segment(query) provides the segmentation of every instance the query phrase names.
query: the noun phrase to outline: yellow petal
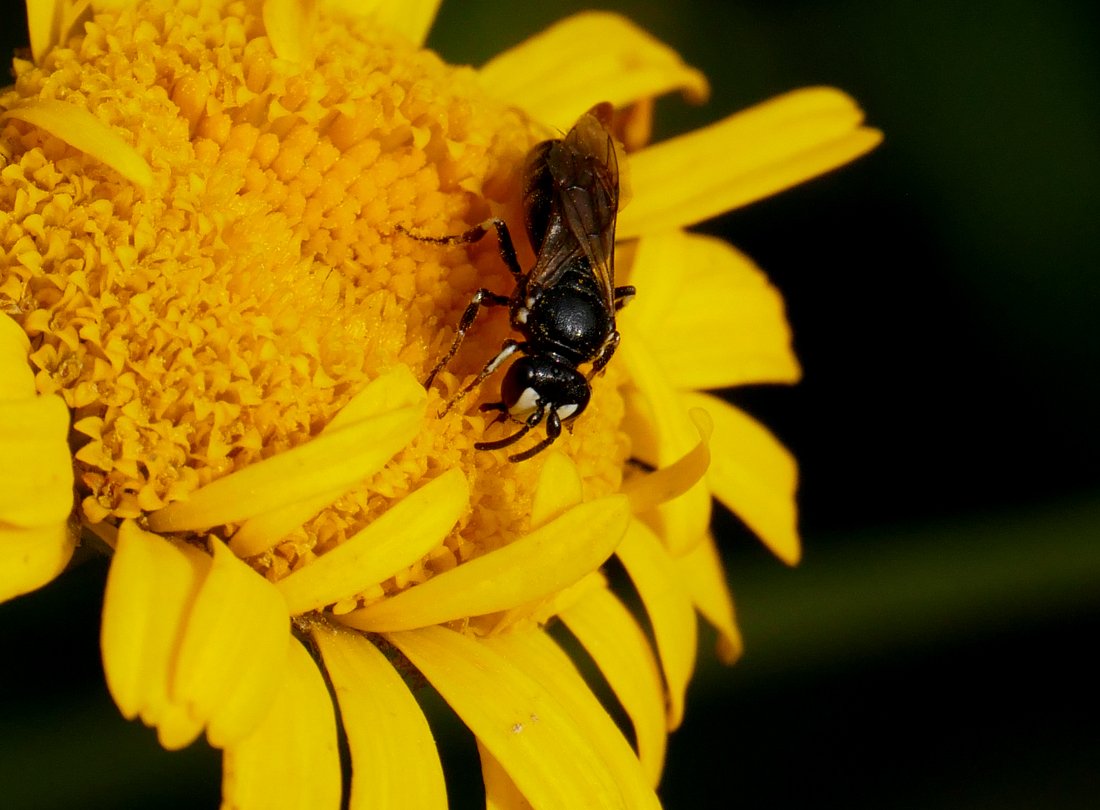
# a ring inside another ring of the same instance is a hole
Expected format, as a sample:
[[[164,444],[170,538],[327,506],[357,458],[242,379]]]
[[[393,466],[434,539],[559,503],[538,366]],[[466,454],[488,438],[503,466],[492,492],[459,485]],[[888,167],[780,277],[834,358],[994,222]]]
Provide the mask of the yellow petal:
[[[571,460],[560,452],[550,451],[541,469],[532,503],[530,520],[532,528],[538,528],[581,502],[583,495],[583,487],[579,472]],[[471,625],[479,635],[488,635],[502,632],[521,623],[544,622],[556,613],[555,607],[559,599],[566,598],[571,586],[548,596],[531,600],[509,609],[476,617]]]
[[[29,528],[64,523],[73,507],[73,480],[72,461],[68,445],[69,411],[62,399],[56,396],[43,396],[17,400],[0,400],[0,447],[4,455],[4,462],[0,466],[0,526]]]
[[[633,387],[626,390],[627,418],[624,426],[633,439],[635,456],[657,468],[668,466],[693,450],[699,444],[699,429],[691,420],[689,412],[652,357],[649,347],[641,335],[634,335],[632,341],[625,341],[619,351],[632,379]],[[705,481],[699,481],[682,495],[660,505],[651,515],[660,535],[674,556],[684,553],[702,540],[710,524],[711,497]]]
[[[696,607],[706,620],[719,631],[718,654],[724,663],[731,664],[739,658],[743,649],[743,641],[736,619],[733,601],[719,554],[713,536],[709,536],[687,555],[674,559],[673,563],[678,573],[678,580],[689,589]]]
[[[643,523],[634,520],[616,552],[637,590],[650,620],[669,695],[668,728],[675,730],[682,722],[685,693],[694,669],[697,647],[696,619],[692,601],[677,577],[673,560],[657,537]]]
[[[712,461],[707,477],[708,483],[717,498],[742,519],[776,556],[790,565],[797,564],[802,552],[797,526],[798,517],[795,497],[798,480],[797,464],[790,452],[760,423],[717,397],[699,393],[686,393],[682,395],[685,407],[706,409],[714,420],[712,440]]]
[[[92,20],[97,9],[94,9],[92,0],[70,0],[63,4],[63,10],[60,28],[59,43],[67,43],[71,37],[83,34],[83,24]],[[99,7],[103,4],[96,0],[96,6]]]
[[[333,489],[274,508],[248,519],[232,537],[228,546],[240,557],[249,557],[266,551],[342,495],[349,487],[342,485]],[[379,416],[402,408],[422,405],[426,400],[426,392],[406,366],[400,365],[373,380],[341,409],[322,431],[322,435],[354,424],[369,417]]]
[[[403,35],[416,45],[422,45],[426,39],[436,16],[441,0],[330,0],[329,5],[350,14],[373,18],[377,23]]]
[[[541,526],[547,522],[558,517],[568,509],[580,503],[583,495],[580,474],[571,459],[557,451],[550,451],[539,473],[539,477],[532,503],[530,521],[533,528]]]
[[[525,111],[537,120],[564,130],[582,113],[597,102],[610,101],[617,108],[678,89],[693,101],[702,102],[709,93],[704,75],[683,63],[677,53],[623,17],[611,12],[581,12],[565,19],[490,60],[480,70],[481,83],[490,93]]]
[[[649,777],[642,769],[632,748],[563,650],[541,629],[504,634],[484,639],[484,643],[515,666],[535,679],[553,695],[593,747],[623,793],[627,806],[633,808],[660,808]]]
[[[9,117],[23,121],[45,131],[112,168],[126,179],[145,188],[152,185],[153,175],[148,163],[113,127],[105,123],[83,107],[62,101],[50,100],[39,100],[23,106],[5,111],[0,118]]]
[[[33,372],[28,361],[30,346],[26,333],[12,318],[5,314],[0,314],[0,402],[10,399],[24,399],[36,395],[36,388]]]
[[[867,152],[881,141],[881,132],[860,126],[864,114],[848,96],[834,89],[819,87],[794,91],[734,115],[705,128],[644,149],[631,157],[631,174],[635,197],[618,218],[618,235],[623,239],[691,225],[780,191],[831,170]]]
[[[478,636],[491,636],[500,633],[546,625],[565,607],[579,600],[592,587],[607,587],[607,579],[599,569],[591,572],[575,583],[542,599],[532,601],[508,610],[472,618],[467,626],[469,631]]]
[[[442,627],[425,627],[417,630],[389,633],[384,636],[411,661],[504,768],[528,801],[536,808],[618,808],[627,806],[622,791],[578,724],[538,680],[484,643]]]
[[[486,799],[486,810],[532,810],[532,806],[523,795],[499,762],[479,739],[477,745],[481,766]]]
[[[633,512],[639,514],[687,493],[703,478],[709,465],[710,457],[708,444],[711,428],[710,418],[706,411],[697,408],[689,413],[700,434],[700,440],[696,446],[677,461],[650,473],[632,478],[623,486],[622,491],[630,499]]]
[[[0,466],[0,602],[39,588],[55,578],[67,565],[75,548],[75,536],[67,525],[73,503],[73,469],[68,443],[69,411],[60,396],[36,396],[33,374],[27,361],[29,342],[23,330],[8,316],[0,314],[0,448],[4,453],[5,463]]]
[[[657,785],[663,765],[667,742],[664,696],[657,664],[644,633],[622,603],[607,589],[591,589],[582,599],[561,612],[560,617],[595,661],[633,723],[639,758],[651,785]]]
[[[468,506],[469,489],[465,476],[454,468],[404,498],[364,529],[338,546],[276,583],[293,615],[320,608],[356,594],[385,580],[439,546]]]
[[[374,632],[410,629],[508,609],[540,598],[562,589],[599,567],[613,552],[626,528],[629,518],[629,504],[624,496],[614,495],[575,506],[556,519],[503,547],[451,569],[392,597],[338,617],[339,621],[359,629]]]
[[[203,583],[188,617],[172,684],[173,699],[185,704],[193,717],[207,726],[207,738],[214,747],[222,747],[241,740],[255,729],[268,712],[282,681],[290,633],[289,622],[285,604],[274,586],[237,558],[220,541],[213,539],[213,564]]]
[[[63,521],[51,525],[28,528],[17,528],[0,524],[0,603],[34,590],[50,582],[62,572],[70,560],[75,547],[75,540],[67,525]]]
[[[29,29],[32,58],[36,64],[40,64],[46,53],[59,42],[60,30],[64,4],[63,0],[28,0],[25,4]]]
[[[140,716],[147,725],[156,727],[161,744],[171,750],[189,745],[201,732],[202,722],[188,716],[181,701],[174,700],[169,688],[179,647],[192,606],[211,565],[211,558],[192,546],[175,544],[157,535],[142,531],[133,522],[124,522],[118,531],[116,547],[107,580],[101,627],[101,651],[108,689],[124,717],[130,720]]]
[[[73,479],[72,462],[68,445],[69,412],[62,398],[54,396],[37,397],[33,374],[27,359],[30,343],[21,327],[8,315],[0,315],[0,450],[4,451],[5,463],[0,466],[0,553],[7,562],[0,577],[0,601],[33,590],[49,581],[64,568],[74,549],[74,541],[66,525],[73,503]]]
[[[352,486],[379,469],[413,438],[422,421],[424,406],[418,403],[362,420],[337,430],[325,431],[315,439],[214,481],[192,494],[188,500],[175,502],[149,515],[149,527],[162,532],[188,531],[239,521],[291,503]]]
[[[681,389],[718,388],[757,383],[785,383],[798,381],[801,369],[793,352],[782,297],[748,258],[721,239],[672,231],[640,239],[629,279],[642,293],[621,315],[621,328],[628,343],[634,331],[643,332],[656,360],[673,387]]]
[[[316,0],[264,0],[262,14],[265,29],[274,51],[279,58],[304,65],[311,61],[313,56],[312,41],[316,16]]]
[[[299,642],[288,644],[272,709],[253,733],[227,747],[224,755],[223,808],[278,810],[337,810],[341,805],[341,776],[334,709],[326,685],[314,661]]]
[[[349,808],[353,810],[447,808],[446,788],[435,742],[425,717],[405,682],[384,655],[368,640],[361,635],[315,624],[311,631],[338,701],[351,759],[351,787]]]

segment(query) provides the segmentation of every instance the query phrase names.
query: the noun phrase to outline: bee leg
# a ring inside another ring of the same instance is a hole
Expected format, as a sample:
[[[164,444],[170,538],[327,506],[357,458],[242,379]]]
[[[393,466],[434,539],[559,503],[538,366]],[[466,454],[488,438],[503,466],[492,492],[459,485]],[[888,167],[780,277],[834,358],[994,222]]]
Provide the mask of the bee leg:
[[[509,461],[515,463],[521,462],[529,459],[548,447],[560,436],[562,428],[561,421],[557,414],[555,406],[551,405],[549,409],[549,415],[547,419],[547,434],[546,438],[527,450],[513,455],[509,456]]]
[[[532,413],[525,421],[523,426],[515,433],[502,439],[488,442],[479,442],[475,443],[475,449],[482,450],[496,450],[513,444],[524,436],[541,422],[546,412],[546,407],[541,401]]]
[[[446,405],[440,415],[446,414],[456,402],[462,399],[498,368],[503,361],[516,352],[525,348],[526,344],[511,339],[503,341],[501,350],[486,364],[475,378],[461,389]]]
[[[616,312],[620,310],[633,299],[636,293],[635,287],[631,286],[623,286],[614,288],[614,303]]]
[[[504,422],[508,417],[508,411],[507,407],[503,401],[488,403],[484,403],[478,408],[482,412],[496,411],[497,415],[490,424],[495,424],[499,422]]]
[[[440,237],[424,236],[417,234],[413,234],[407,230],[398,226],[398,230],[418,240],[449,245],[475,243],[484,237],[491,227],[497,232],[500,255],[514,277],[521,278],[524,274],[519,264],[515,248],[506,223],[501,218],[491,218],[458,235]]]
[[[498,245],[500,256],[518,283],[526,276],[518,261],[517,254],[506,223],[501,218],[492,218],[478,227],[483,228],[488,224],[495,228],[498,238]]]
[[[593,361],[592,369],[587,376],[588,381],[592,379],[601,372],[610,360],[619,345],[620,339],[619,331],[615,330],[608,336],[600,347]]]
[[[430,372],[424,384],[426,388],[430,386],[435,377],[450,361],[456,353],[462,342],[467,331],[473,323],[481,307],[500,306],[508,305],[511,301],[508,297],[497,294],[487,289],[483,288],[477,291],[461,317],[454,340],[449,350]]]

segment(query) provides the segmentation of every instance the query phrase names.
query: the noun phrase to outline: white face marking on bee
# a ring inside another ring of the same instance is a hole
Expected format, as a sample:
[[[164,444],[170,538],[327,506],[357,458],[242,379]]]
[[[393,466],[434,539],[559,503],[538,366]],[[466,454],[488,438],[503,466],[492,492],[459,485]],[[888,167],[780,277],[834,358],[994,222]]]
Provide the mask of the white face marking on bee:
[[[526,324],[528,319],[529,311],[527,307],[521,307],[517,312],[516,316],[516,320],[522,324]]]
[[[556,413],[559,419],[563,421],[567,419],[575,413],[577,409],[578,405],[574,403],[572,404],[565,404],[560,406],[556,409]]]
[[[539,401],[539,397],[536,391],[532,387],[527,387],[521,394],[515,403],[509,407],[509,414],[515,417],[524,416],[535,411]]]

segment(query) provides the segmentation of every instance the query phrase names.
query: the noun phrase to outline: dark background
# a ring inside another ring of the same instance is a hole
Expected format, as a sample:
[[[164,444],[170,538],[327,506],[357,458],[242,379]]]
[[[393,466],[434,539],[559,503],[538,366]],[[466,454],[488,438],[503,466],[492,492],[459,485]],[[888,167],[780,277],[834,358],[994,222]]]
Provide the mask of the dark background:
[[[1089,659],[1100,629],[1099,343],[1093,321],[1100,304],[1100,36],[1093,4],[1082,0],[958,4],[944,0],[637,2],[601,4],[622,11],[676,49],[711,78],[713,98],[700,109],[670,98],[658,103],[658,138],[685,131],[797,86],[832,83],[852,94],[887,136],[883,146],[848,168],[704,225],[751,254],[785,294],[806,376],[800,387],[732,390],[730,398],[768,423],[801,459],[804,562],[792,571],[773,561],[728,514],[717,517],[747,643],[746,656],[732,671],[716,665],[706,645],[683,727],[672,739],[662,795],[668,808],[1094,808],[1100,791],[1097,671]],[[38,593],[0,607],[0,786],[3,806],[34,808],[142,806],[172,795],[184,806],[215,806],[219,758],[199,745],[176,755],[159,750],[150,731],[121,720],[102,687],[97,648],[98,603],[105,567],[93,562]],[[476,64],[582,6],[454,0],[445,3],[429,44],[450,61]],[[0,25],[3,52],[25,40],[19,11],[9,11]]]

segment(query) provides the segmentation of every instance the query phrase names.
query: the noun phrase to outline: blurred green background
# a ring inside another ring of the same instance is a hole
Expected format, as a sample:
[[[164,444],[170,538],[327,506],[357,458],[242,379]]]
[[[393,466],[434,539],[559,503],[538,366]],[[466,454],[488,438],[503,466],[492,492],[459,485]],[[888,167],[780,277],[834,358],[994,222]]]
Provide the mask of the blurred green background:
[[[658,103],[658,138],[682,132],[797,86],[832,83],[854,95],[887,139],[872,155],[824,178],[704,225],[753,255],[784,293],[807,377],[799,387],[732,391],[729,397],[773,427],[801,460],[805,561],[794,571],[777,564],[728,514],[717,517],[748,648],[732,671],[716,665],[706,645],[683,728],[673,736],[662,794],[668,808],[1095,808],[1100,800],[1097,670],[1090,655],[1100,629],[1100,344],[1094,322],[1100,307],[1100,29],[1093,3],[1076,0],[964,4],[903,0],[808,2],[635,1],[600,5],[624,13],[671,45],[712,79],[710,104],[693,109],[674,97]],[[0,806],[18,808],[216,806],[219,760],[202,746],[167,755],[147,729],[123,722],[105,694],[95,644],[104,565],[92,562],[45,590],[0,608]],[[479,63],[583,5],[454,0],[445,4],[429,44],[451,62]],[[26,42],[19,4],[3,0],[0,51]],[[457,743],[447,761],[461,774],[471,755]]]

